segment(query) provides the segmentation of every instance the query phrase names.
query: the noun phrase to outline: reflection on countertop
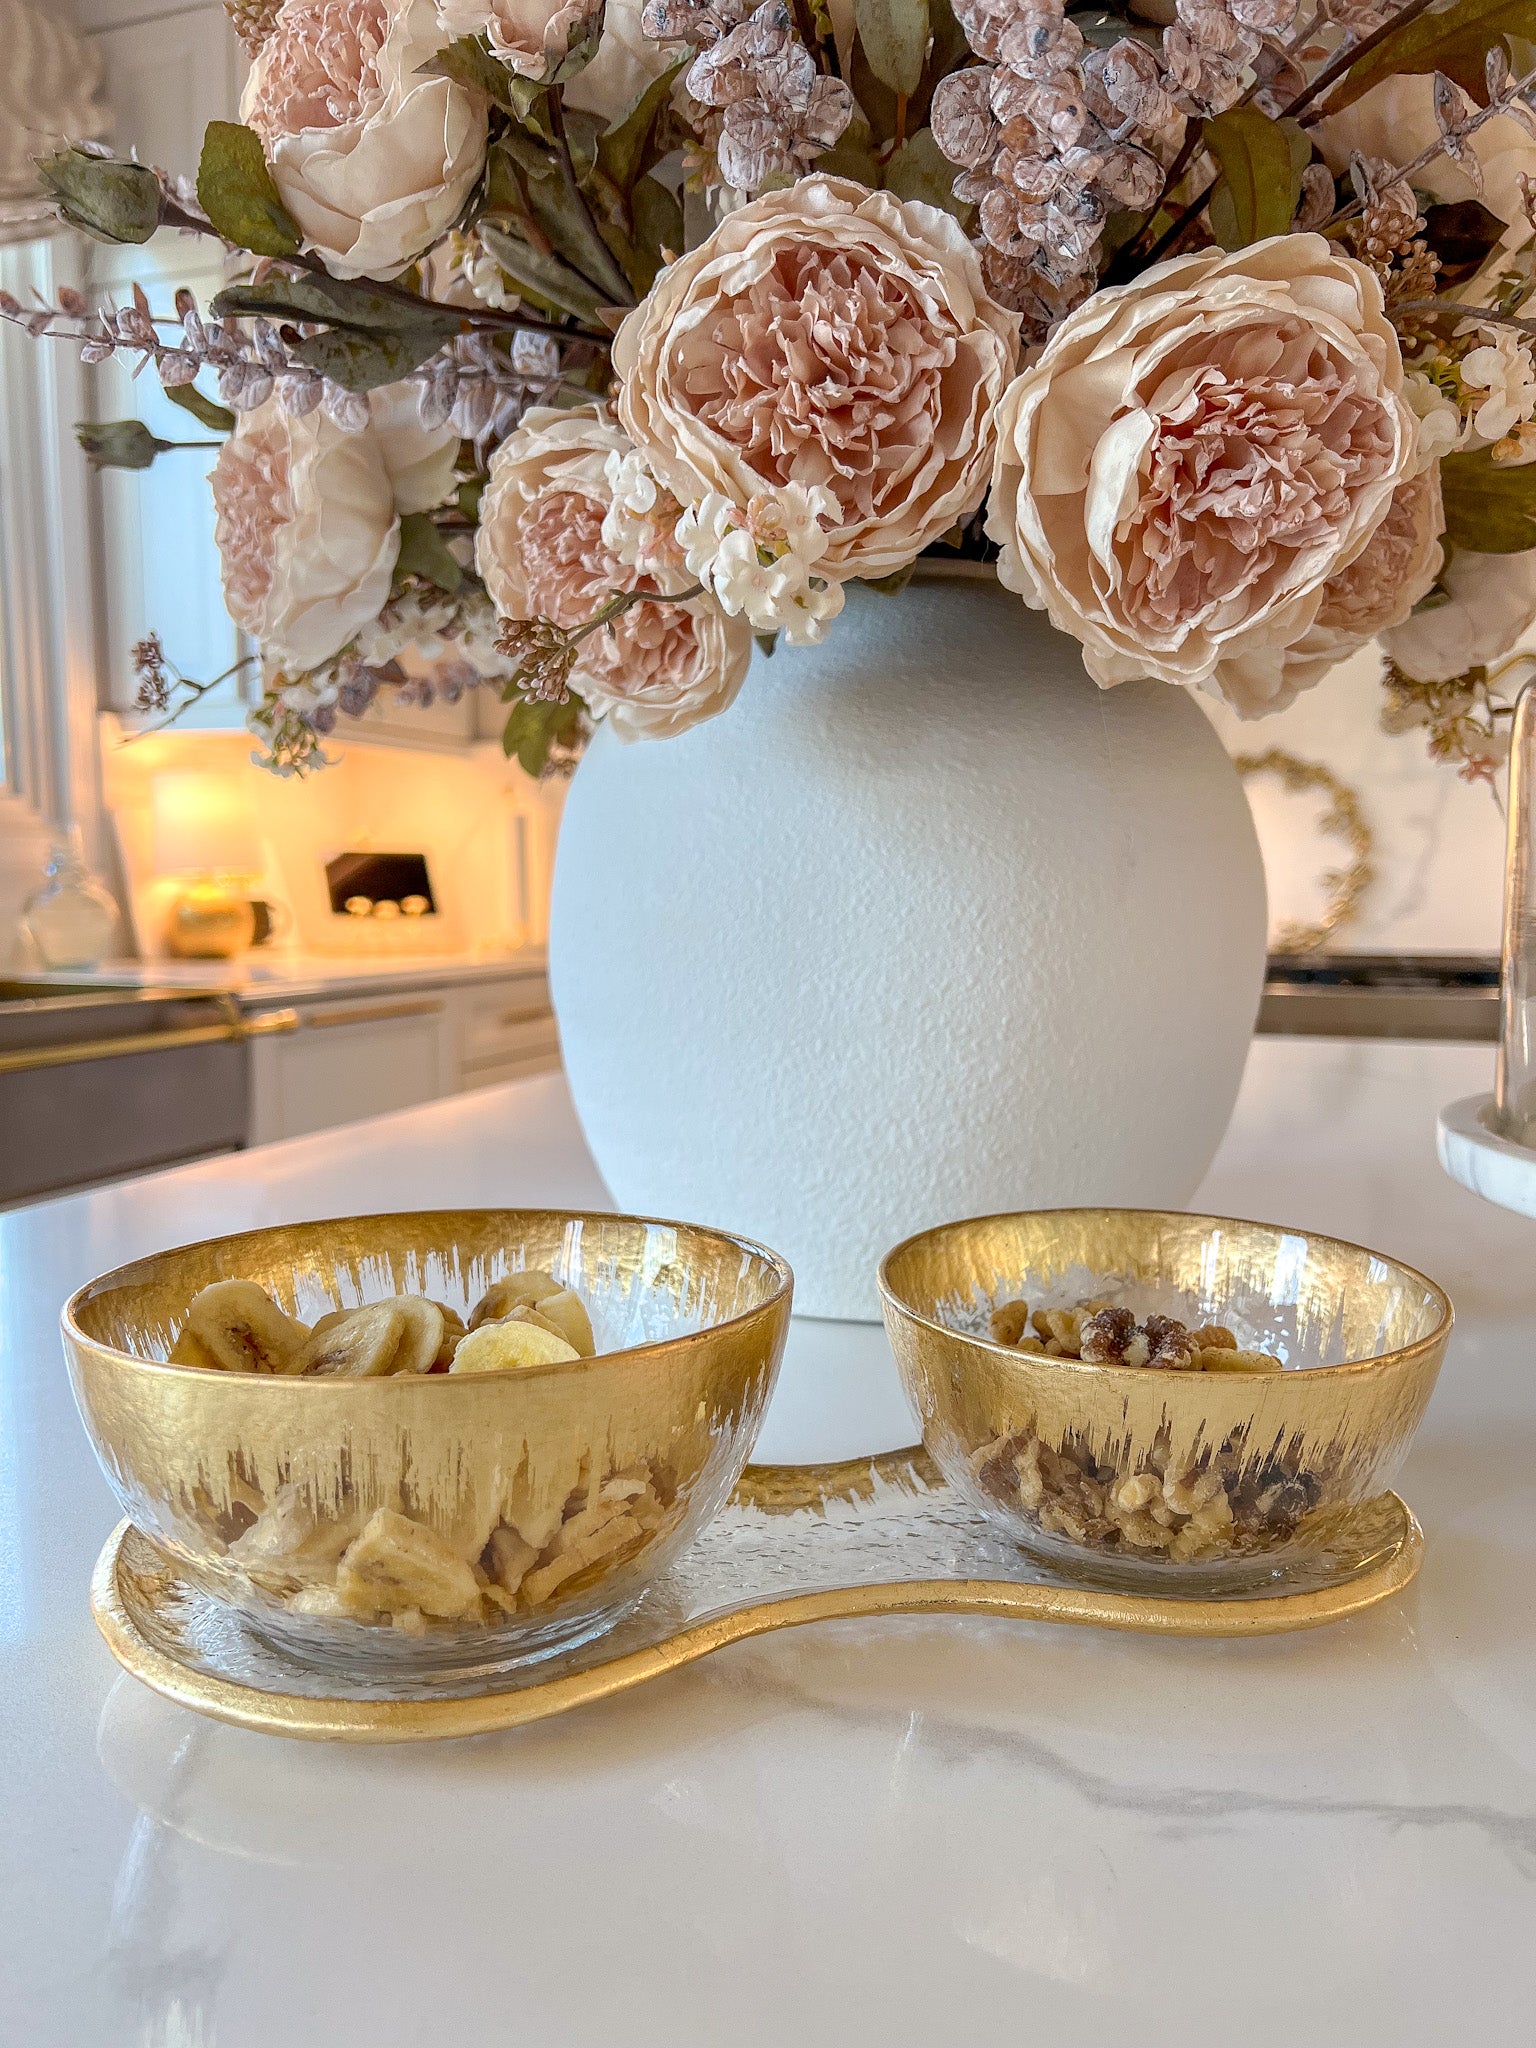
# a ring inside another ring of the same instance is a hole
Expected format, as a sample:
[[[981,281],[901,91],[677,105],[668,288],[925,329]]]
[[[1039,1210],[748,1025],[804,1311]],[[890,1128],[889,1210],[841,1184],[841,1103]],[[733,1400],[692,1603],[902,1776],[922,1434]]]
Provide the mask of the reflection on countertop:
[[[32,2047],[413,2048],[423,2039],[550,2048],[714,2048],[722,2041],[832,2048],[1123,2038],[1158,2048],[1229,2034],[1256,2048],[1528,2039],[1536,1991],[1536,1633],[1529,1594],[1536,1550],[1536,1225],[1480,1203],[1437,1171],[1433,1117],[1441,1103],[1488,1085],[1489,1054],[1475,1047],[1274,1039],[1256,1042],[1234,1123],[1198,1204],[1376,1243],[1441,1280],[1459,1311],[1449,1360],[1401,1486],[1427,1529],[1425,1571],[1403,1599],[1329,1630],[1257,1642],[1176,1642],[974,1619],[837,1623],[746,1644],[632,1694],[516,1733],[400,1750],[290,1744],[195,1719],[120,1677],[86,1616],[85,1579],[116,1512],[71,1411],[54,1322],[62,1296],[96,1270],[159,1245],[283,1218],[380,1208],[604,1199],[561,1078],[553,1075],[0,1217],[0,1644],[7,2032]],[[815,1406],[824,1390],[805,1379],[782,1396]]]

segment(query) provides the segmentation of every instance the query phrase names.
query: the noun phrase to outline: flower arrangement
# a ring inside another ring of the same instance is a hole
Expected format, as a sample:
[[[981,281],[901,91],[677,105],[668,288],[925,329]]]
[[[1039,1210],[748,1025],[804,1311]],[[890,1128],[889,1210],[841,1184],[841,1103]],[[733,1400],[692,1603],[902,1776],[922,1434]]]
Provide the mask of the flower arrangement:
[[[64,219],[112,242],[141,242],[161,227],[221,238],[232,269],[213,306],[0,301],[6,318],[154,368],[169,396],[224,443],[211,475],[228,608],[259,648],[265,696],[252,716],[269,764],[291,774],[322,763],[325,736],[386,686],[416,696],[490,686],[508,703],[507,746],[535,773],[567,765],[599,718],[626,739],[670,736],[729,707],[760,644],[815,642],[834,626],[851,579],[896,588],[926,552],[995,561],[1002,584],[1073,637],[1101,686],[1147,676],[1216,693],[1247,718],[1280,708],[1373,638],[1382,643],[1388,729],[1418,728],[1466,777],[1492,779],[1508,741],[1504,679],[1536,607],[1536,171],[1536,0],[677,0],[227,0],[252,60],[238,123],[210,123],[194,183],[81,145],[39,163]],[[131,420],[80,430],[93,460],[141,468],[171,447]],[[170,712],[209,686],[175,676],[154,639],[137,649],[144,708]]]

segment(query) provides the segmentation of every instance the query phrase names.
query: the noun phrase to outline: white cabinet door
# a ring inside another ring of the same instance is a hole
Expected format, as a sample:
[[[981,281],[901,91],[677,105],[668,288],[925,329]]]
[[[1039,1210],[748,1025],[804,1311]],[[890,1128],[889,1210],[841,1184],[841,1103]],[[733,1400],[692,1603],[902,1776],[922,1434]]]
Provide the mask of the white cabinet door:
[[[545,973],[541,970],[507,979],[465,986],[454,993],[458,1027],[457,1086],[462,1092],[530,1074],[559,1066],[559,1041]]]
[[[298,1029],[261,1035],[252,1041],[252,1109],[250,1143],[257,1144],[328,1128],[433,1100],[453,1091],[455,1079],[453,1036],[447,997],[440,993],[365,1000],[324,1002],[300,1006]]]

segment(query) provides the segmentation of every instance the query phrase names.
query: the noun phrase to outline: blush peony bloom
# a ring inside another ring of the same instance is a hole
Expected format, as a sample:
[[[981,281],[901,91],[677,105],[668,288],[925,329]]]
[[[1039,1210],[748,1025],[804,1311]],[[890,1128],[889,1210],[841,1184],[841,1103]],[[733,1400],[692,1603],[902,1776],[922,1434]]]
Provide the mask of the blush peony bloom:
[[[602,16],[602,0],[488,0],[436,0],[436,18],[447,39],[485,34],[493,52],[517,74],[532,79],[545,79],[588,32],[597,28]]]
[[[614,494],[608,458],[629,455],[630,443],[609,417],[593,407],[569,412],[535,407],[492,456],[477,542],[477,568],[500,614],[513,620],[547,619],[569,630],[588,621],[616,589],[686,589],[689,581],[683,572],[647,574],[621,561],[602,535]],[[621,740],[669,737],[724,710],[737,695],[748,668],[752,637],[745,619],[727,619],[713,600],[703,599],[681,604],[639,604],[583,641],[572,685]]]
[[[485,161],[488,110],[480,96],[447,79],[421,75],[421,67],[450,39],[438,26],[432,0],[284,0],[271,32],[255,58],[240,101],[242,119],[260,135],[280,194],[308,243],[338,277],[392,276],[432,245],[456,220]]]
[[[1424,608],[1382,635],[1383,651],[1413,678],[1426,683],[1448,682],[1473,667],[1491,664],[1510,652],[1536,622],[1536,550],[1512,554],[1482,554],[1458,548],[1439,576],[1447,601]]]
[[[1198,686],[1226,698],[1243,717],[1282,707],[1300,687],[1285,658],[1315,624],[1328,582],[1359,556],[1416,464],[1416,419],[1402,395],[1402,359],[1374,275],[1315,235],[1292,234],[1230,254],[1211,252],[1161,263],[1129,286],[1102,291],[1067,318],[1037,362],[1017,379],[1004,400],[987,530],[1001,545],[1000,578],[1082,643],[1086,668],[1103,687],[1139,676]]]
[[[1313,627],[1288,653],[1285,678],[1293,694],[1321,680],[1328,671],[1372,638],[1408,621],[1414,606],[1431,591],[1444,563],[1444,518],[1438,464],[1402,482],[1364,550],[1326,583]]]
[[[319,409],[296,420],[274,400],[243,416],[221,451],[210,475],[227,608],[270,660],[294,671],[308,671],[335,654],[377,616],[388,595],[399,544],[399,515],[441,503],[451,485],[458,443],[452,429],[424,430],[417,421],[415,388],[396,386],[371,394],[371,426],[358,433],[343,432]]]
[[[935,209],[838,179],[813,177],[733,211],[704,243],[663,270],[645,301],[627,316],[613,344],[620,420],[658,479],[686,506],[716,494],[738,509],[788,484],[829,489],[840,508],[817,572],[835,580],[893,573],[981,504],[990,465],[994,414],[1016,354],[1017,320],[986,295],[976,254],[953,218]]]

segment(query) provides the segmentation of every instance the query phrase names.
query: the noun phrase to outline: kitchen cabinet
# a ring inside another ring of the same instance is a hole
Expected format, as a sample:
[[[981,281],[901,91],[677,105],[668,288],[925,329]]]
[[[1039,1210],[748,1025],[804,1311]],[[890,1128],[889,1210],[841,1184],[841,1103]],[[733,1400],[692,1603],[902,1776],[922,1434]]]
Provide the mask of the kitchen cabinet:
[[[430,986],[366,995],[345,994],[247,1009],[264,1026],[252,1040],[250,1142],[256,1144],[325,1129],[556,1067],[560,1056],[545,974],[539,970],[452,986]]]

